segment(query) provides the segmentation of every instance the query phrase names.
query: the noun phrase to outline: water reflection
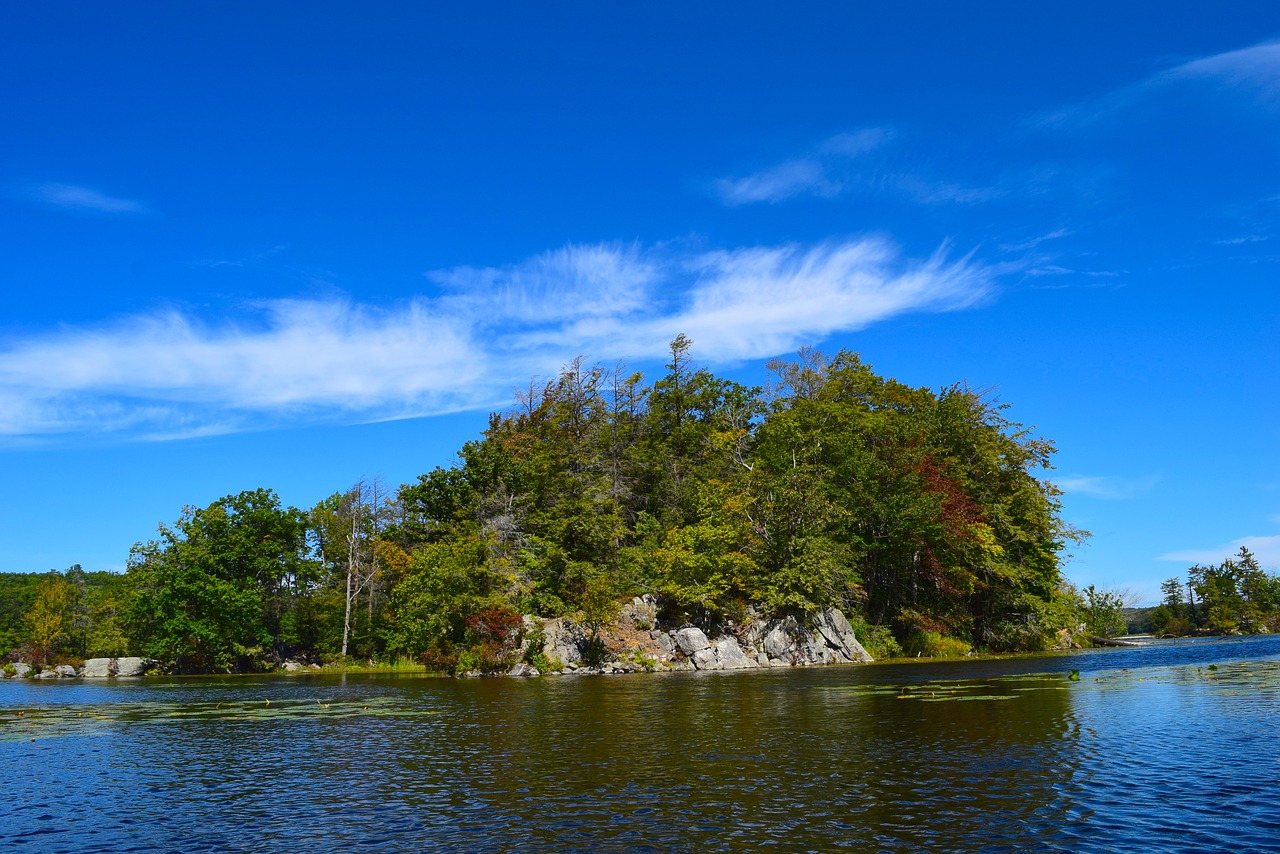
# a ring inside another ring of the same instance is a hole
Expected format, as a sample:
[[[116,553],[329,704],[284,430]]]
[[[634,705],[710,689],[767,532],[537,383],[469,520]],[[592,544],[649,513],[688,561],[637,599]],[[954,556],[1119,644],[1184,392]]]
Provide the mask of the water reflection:
[[[387,678],[203,679],[101,684],[0,682],[0,781],[9,795],[0,806],[0,842],[33,850],[118,851],[154,848],[231,851],[308,847],[320,850],[735,850],[769,845],[787,850],[1071,850],[1267,848],[1280,828],[1268,805],[1280,763],[1272,732],[1280,706],[1280,640],[1262,639],[1034,659],[750,673],[486,680]]]

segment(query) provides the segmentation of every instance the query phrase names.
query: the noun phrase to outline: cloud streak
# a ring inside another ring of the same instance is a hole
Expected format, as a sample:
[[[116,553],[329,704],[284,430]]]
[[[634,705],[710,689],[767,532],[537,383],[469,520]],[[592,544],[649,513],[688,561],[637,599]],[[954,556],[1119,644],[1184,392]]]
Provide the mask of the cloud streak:
[[[828,199],[838,195],[846,189],[850,182],[849,172],[853,162],[890,141],[893,133],[884,128],[873,128],[831,137],[804,155],[745,176],[716,180],[714,187],[717,195],[726,205],[735,206],[762,202],[775,203],[800,195],[810,195]]]
[[[1075,475],[1055,479],[1055,483],[1065,493],[1071,495],[1082,495],[1105,500],[1125,500],[1134,498],[1156,486],[1157,479],[1153,477],[1136,479],[1131,479],[1108,476],[1083,476]]]
[[[1037,116],[1033,123],[1044,127],[1083,126],[1111,117],[1140,103],[1165,96],[1179,96],[1167,106],[1180,112],[1186,109],[1186,101],[1181,96],[1194,87],[1207,85],[1218,92],[1225,90],[1244,95],[1265,106],[1273,108],[1280,105],[1280,41],[1269,41],[1241,49],[1187,61],[1091,100]]]
[[[30,192],[31,197],[45,205],[70,211],[113,214],[136,214],[145,212],[145,207],[137,201],[108,195],[86,187],[59,183],[47,183],[34,187]]]
[[[504,405],[512,388],[533,375],[550,373],[581,352],[603,360],[660,358],[673,337],[682,331],[695,340],[700,359],[719,362],[772,356],[841,331],[858,329],[909,312],[959,310],[982,302],[992,291],[991,271],[971,258],[949,259],[945,247],[928,259],[909,259],[883,239],[865,238],[806,246],[790,245],[698,252],[604,244],[568,247],[498,268],[458,267],[427,274],[442,292],[379,307],[342,299],[264,301],[241,307],[239,317],[206,320],[172,307],[87,328],[68,328],[0,343],[0,436],[12,441],[63,434],[104,433],[151,440],[267,428],[283,423],[350,422],[404,418]]]
[[[1224,560],[1237,554],[1241,547],[1247,548],[1258,560],[1263,567],[1274,569],[1280,566],[1280,536],[1247,536],[1236,539],[1225,545],[1214,548],[1191,549],[1171,552],[1160,555],[1159,560],[1203,565],[1220,564]]]

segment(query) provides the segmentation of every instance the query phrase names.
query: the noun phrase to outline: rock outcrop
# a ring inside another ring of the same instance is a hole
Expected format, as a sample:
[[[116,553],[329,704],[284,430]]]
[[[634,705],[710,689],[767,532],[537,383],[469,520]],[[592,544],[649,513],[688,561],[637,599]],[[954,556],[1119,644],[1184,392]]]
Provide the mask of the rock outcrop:
[[[119,658],[96,658],[86,660],[78,675],[87,678],[128,677],[141,676],[156,668],[158,663],[153,659],[138,657],[123,657]]]
[[[568,618],[542,620],[529,616],[525,618],[526,635],[540,639],[542,656],[568,673],[617,673],[650,670],[744,670],[756,668],[863,662],[873,660],[859,642],[845,615],[835,608],[808,615],[804,622],[793,615],[765,620],[749,608],[742,626],[728,625],[711,638],[701,626],[660,624],[656,600],[651,596],[643,596],[623,605],[614,624],[591,631]],[[518,665],[509,675],[535,675],[521,669]]]

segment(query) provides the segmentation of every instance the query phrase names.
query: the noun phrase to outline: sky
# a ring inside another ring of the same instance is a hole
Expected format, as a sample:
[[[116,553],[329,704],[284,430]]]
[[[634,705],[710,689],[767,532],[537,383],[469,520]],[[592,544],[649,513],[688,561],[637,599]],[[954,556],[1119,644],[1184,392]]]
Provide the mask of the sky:
[[[485,3],[481,4],[277,2],[83,4],[58,1],[12,5],[0,41],[0,571],[124,570],[130,549],[191,506],[260,486],[303,508],[366,477],[398,485],[451,460],[532,377],[548,378],[575,356],[661,375],[667,342],[684,332],[700,364],[753,386],[767,381],[766,361],[805,346],[858,351],[879,373],[934,390],[961,381],[1009,405],[1006,415],[1058,445],[1050,480],[1062,489],[1063,519],[1093,534],[1064,564],[1067,578],[1158,601],[1160,581],[1249,547],[1270,571],[1280,571],[1280,11],[1277,3]]]

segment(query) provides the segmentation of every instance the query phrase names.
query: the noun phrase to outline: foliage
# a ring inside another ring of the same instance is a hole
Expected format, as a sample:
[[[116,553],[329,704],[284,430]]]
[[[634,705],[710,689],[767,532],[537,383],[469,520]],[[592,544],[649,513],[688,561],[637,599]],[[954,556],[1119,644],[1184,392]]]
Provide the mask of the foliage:
[[[1216,565],[1195,565],[1187,571],[1186,597],[1182,597],[1183,583],[1177,578],[1169,579],[1161,586],[1166,598],[1151,616],[1153,631],[1177,635],[1199,632],[1226,634],[1274,632],[1280,630],[1280,577],[1263,571],[1256,558],[1246,547],[1241,547],[1236,556]]]
[[[856,353],[801,350],[796,360],[770,363],[777,379],[767,391],[719,377],[693,363],[692,341],[680,334],[671,343],[665,373],[648,385],[639,374],[573,359],[551,380],[531,382],[507,413],[494,413],[483,435],[462,445],[455,465],[436,468],[393,492],[370,480],[333,494],[304,514],[263,488],[225,497],[202,509],[188,508],[154,540],[134,547],[126,576],[109,586],[69,572],[70,593],[58,628],[49,608],[43,634],[77,653],[136,651],[186,671],[252,670],[293,655],[347,661],[403,658],[450,670],[504,667],[519,653],[518,614],[573,617],[587,626],[592,655],[605,655],[601,631],[615,619],[619,601],[643,593],[657,594],[659,613],[708,627],[741,621],[750,604],[761,617],[841,608],[878,658],[909,652],[952,655],[966,649],[1036,649],[1091,607],[1101,615],[1108,603],[1063,585],[1060,552],[1084,535],[1061,522],[1057,490],[1044,477],[1055,447],[1007,417],[1007,406],[961,384],[931,391],[879,376]],[[1248,572],[1231,575],[1234,588],[1206,570],[1193,585],[1205,617],[1246,630],[1266,624],[1271,587]],[[30,624],[19,619],[35,602],[36,586],[0,587],[0,636],[13,645],[28,639]]]
[[[72,588],[63,576],[51,571],[40,584],[34,601],[25,618],[28,626],[30,643],[33,649],[33,660],[48,666],[59,647],[67,641],[70,628],[70,611],[72,604]]]
[[[306,552],[306,519],[297,509],[281,507],[278,497],[268,490],[254,490],[219,499],[204,509],[188,508],[173,527],[160,526],[160,539],[133,547],[128,567],[131,595],[124,615],[127,628],[143,653],[180,672],[218,672],[236,669],[262,669],[271,653],[291,654],[281,630],[296,626],[295,609],[304,595],[313,568]]]

